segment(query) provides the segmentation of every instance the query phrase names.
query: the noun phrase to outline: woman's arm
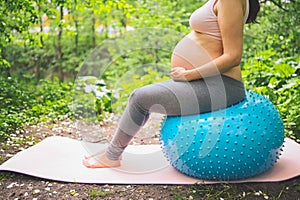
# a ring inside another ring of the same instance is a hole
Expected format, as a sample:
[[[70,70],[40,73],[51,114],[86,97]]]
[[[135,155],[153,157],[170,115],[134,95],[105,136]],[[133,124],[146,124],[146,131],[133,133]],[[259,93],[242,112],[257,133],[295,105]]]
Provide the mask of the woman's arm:
[[[190,70],[185,70],[184,68],[178,67],[173,68],[171,72],[171,76],[173,80],[182,81],[189,81],[207,77],[221,74],[228,71],[234,67],[238,66],[240,63],[242,55],[243,35],[244,15],[243,2],[240,0],[219,0],[217,4],[218,19],[219,27],[221,32],[223,49],[223,54],[217,58],[206,64]]]

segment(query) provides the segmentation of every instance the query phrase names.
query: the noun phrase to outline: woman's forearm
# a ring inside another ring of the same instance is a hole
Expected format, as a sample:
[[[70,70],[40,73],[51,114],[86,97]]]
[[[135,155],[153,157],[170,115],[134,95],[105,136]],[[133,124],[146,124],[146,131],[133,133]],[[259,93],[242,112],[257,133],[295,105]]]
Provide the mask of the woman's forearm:
[[[223,55],[203,65],[193,69],[189,70],[187,70],[186,75],[186,79],[190,81],[202,78],[209,77],[225,73],[226,72],[239,65],[241,59],[239,55],[235,56],[231,55],[227,55],[223,54]]]

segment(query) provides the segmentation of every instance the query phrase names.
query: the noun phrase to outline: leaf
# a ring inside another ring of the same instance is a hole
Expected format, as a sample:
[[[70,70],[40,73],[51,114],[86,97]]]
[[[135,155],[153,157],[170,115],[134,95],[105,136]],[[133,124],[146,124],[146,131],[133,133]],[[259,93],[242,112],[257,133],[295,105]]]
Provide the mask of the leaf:
[[[278,64],[274,66],[274,71],[275,73],[279,73],[281,78],[286,78],[295,73],[296,70],[291,66],[290,65],[281,63],[282,64]]]
[[[278,85],[279,82],[280,84],[280,79],[279,81],[276,77],[272,77],[269,82],[268,86],[273,89],[274,88]]]
[[[70,193],[73,197],[76,193],[76,192],[73,188],[71,191],[70,189]]]

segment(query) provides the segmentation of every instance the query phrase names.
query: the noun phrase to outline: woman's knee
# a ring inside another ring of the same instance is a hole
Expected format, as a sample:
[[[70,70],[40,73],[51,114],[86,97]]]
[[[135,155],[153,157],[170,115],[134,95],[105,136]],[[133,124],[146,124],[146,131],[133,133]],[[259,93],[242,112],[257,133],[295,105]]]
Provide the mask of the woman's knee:
[[[138,106],[144,110],[147,111],[149,110],[149,106],[151,106],[153,102],[153,96],[156,90],[148,86],[143,86],[145,87],[138,88],[134,90],[131,94],[129,99],[129,103],[134,104]]]
[[[144,93],[142,88],[138,88],[136,89],[130,94],[129,99],[129,103],[132,104],[138,104],[139,106],[143,105],[143,103],[145,100],[145,93]]]

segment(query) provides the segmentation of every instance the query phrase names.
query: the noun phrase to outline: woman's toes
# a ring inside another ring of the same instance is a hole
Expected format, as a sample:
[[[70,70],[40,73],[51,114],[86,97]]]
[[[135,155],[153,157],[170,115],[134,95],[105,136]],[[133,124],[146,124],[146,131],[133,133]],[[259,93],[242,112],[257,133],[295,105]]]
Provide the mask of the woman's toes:
[[[119,167],[120,165],[120,160],[111,160],[106,157],[105,154],[102,154],[102,155],[86,158],[83,159],[83,165],[87,167],[88,168],[104,168]]]

